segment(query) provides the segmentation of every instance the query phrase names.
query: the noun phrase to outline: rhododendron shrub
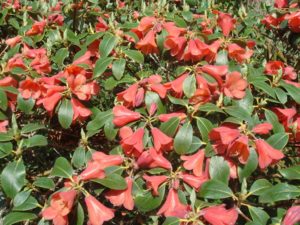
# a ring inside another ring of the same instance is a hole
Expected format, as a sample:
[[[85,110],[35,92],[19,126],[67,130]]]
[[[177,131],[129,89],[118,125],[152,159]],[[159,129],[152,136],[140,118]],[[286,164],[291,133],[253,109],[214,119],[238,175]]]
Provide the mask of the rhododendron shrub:
[[[0,72],[0,158],[1,224],[64,225],[140,224],[185,225],[207,224],[216,225],[253,224],[273,224],[296,225],[300,220],[300,107],[299,54],[300,13],[298,1],[277,0],[273,1],[213,1],[173,1],[99,1],[91,0],[37,1],[9,0],[1,3],[0,20]]]

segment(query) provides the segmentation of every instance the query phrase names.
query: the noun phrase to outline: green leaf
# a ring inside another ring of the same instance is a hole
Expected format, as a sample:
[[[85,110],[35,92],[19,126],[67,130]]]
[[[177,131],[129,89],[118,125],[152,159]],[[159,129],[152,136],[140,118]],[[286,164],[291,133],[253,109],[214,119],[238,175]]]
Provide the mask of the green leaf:
[[[174,148],[177,154],[185,154],[191,146],[193,137],[193,129],[190,123],[188,122],[181,127],[175,137],[174,142]]]
[[[24,100],[20,93],[17,98],[17,108],[27,114],[29,114],[32,110],[35,104],[35,100],[31,98],[26,100],[25,98]]]
[[[157,105],[157,112],[158,114],[162,114],[166,112],[166,109],[159,96],[157,93],[151,91],[147,91],[145,97],[145,103],[148,110],[148,113],[153,103]]]
[[[252,148],[250,148],[250,154],[248,159],[244,167],[243,168],[239,167],[238,170],[239,177],[239,181],[242,182],[244,178],[248,178],[256,169],[258,165],[258,157],[256,151]]]
[[[11,142],[7,142],[5,143],[1,143],[0,146],[0,158],[3,158],[10,154],[11,154],[12,150],[13,150],[13,146]]]
[[[63,99],[60,106],[59,107],[58,114],[58,118],[59,122],[64,129],[65,129],[69,128],[72,122],[74,111],[73,113],[73,108],[70,100],[66,99]]]
[[[217,180],[216,180],[213,179],[206,182],[201,186],[200,193],[201,197],[212,199],[222,199],[234,196],[232,191],[231,190],[224,182]]]
[[[185,95],[187,98],[191,98],[194,94],[196,90],[196,81],[195,76],[190,76],[186,77],[186,78],[183,83],[183,91]]]
[[[112,121],[113,115],[112,110],[110,110],[106,111],[97,113],[94,119],[87,124],[87,130],[90,131],[96,131],[102,128],[108,121]]]
[[[240,119],[242,121],[252,122],[251,116],[249,112],[250,111],[248,111],[241,107],[237,106],[230,106],[226,108],[225,111],[227,113],[233,117]]]
[[[62,48],[58,50],[55,55],[52,59],[58,66],[62,66],[65,59],[69,56],[69,52],[67,48]]]
[[[124,50],[124,52],[128,57],[137,62],[141,64],[145,63],[144,62],[144,58],[143,54],[139,51],[135,50]]]
[[[275,88],[274,91],[275,89],[275,93],[276,95],[278,100],[283,104],[285,104],[287,101],[287,96],[286,92],[285,92],[280,88]]]
[[[115,130],[114,125],[112,121],[108,122],[107,122],[104,127],[104,133],[106,138],[111,141],[115,140],[116,136],[118,132],[118,129],[116,129]]]
[[[4,110],[2,111],[6,111],[6,110],[8,106],[8,101],[7,96],[4,90],[0,89],[0,109]]]
[[[297,186],[286,184],[288,183],[280,183],[272,187],[267,190],[261,195],[260,194],[259,201],[261,203],[271,203],[273,202],[286,200],[295,199],[300,196],[300,188],[297,187]]]
[[[174,118],[171,118],[167,121],[161,124],[160,126],[160,130],[164,133],[170,137],[173,137],[175,134],[179,125],[180,121],[181,120],[177,117],[172,117]]]
[[[273,135],[268,138],[267,141],[270,145],[276,149],[280,149],[279,150],[284,148],[288,142],[289,138],[288,134],[284,133],[277,133]]]
[[[20,205],[14,207],[13,210],[18,211],[26,211],[31,210],[35,208],[37,208],[39,203],[37,201],[33,196],[29,196],[26,200],[25,202],[24,202]]]
[[[25,176],[25,168],[24,164],[22,160],[18,160],[20,161],[15,161],[8,163],[1,173],[1,185],[4,192],[9,198],[14,198],[16,195],[22,188],[26,183]]]
[[[98,59],[95,65],[93,76],[93,78],[97,78],[103,74],[107,68],[111,63],[113,59],[112,57],[106,58],[108,57],[100,57],[102,58]]]
[[[16,207],[22,205],[29,197],[31,193],[31,191],[23,191],[18,193],[17,193],[13,200],[13,205]]]
[[[111,173],[113,174],[105,175],[107,176],[103,179],[95,179],[92,181],[99,183],[104,186],[111,189],[116,190],[123,190],[127,188],[127,184],[124,178],[120,175],[116,173]]]
[[[10,129],[10,132],[4,133],[0,133],[0,142],[4,142],[13,140],[14,138],[13,131],[12,133]]]
[[[139,211],[144,212],[148,212],[153,210],[160,206],[164,198],[165,192],[165,185],[162,185],[159,189],[159,196],[153,196],[150,190],[146,191],[142,190],[137,193],[134,199],[135,203],[135,205]]]
[[[229,179],[230,169],[228,164],[224,159],[223,157],[219,156],[215,156],[211,158],[209,166],[209,172],[211,179],[214,179],[222,182],[226,184],[228,184]]]
[[[282,81],[280,84],[280,85],[284,87],[290,96],[299,104],[300,104],[300,88],[293,86],[295,85],[288,84]]]
[[[119,39],[115,36],[109,33],[105,34],[99,46],[99,49],[101,57],[107,57],[111,52],[116,45],[118,40]]]
[[[256,195],[258,196],[262,194],[267,190],[272,187],[272,185],[268,180],[264,179],[258,179],[260,180],[256,180],[252,185],[249,191],[249,194],[247,195]]]
[[[285,179],[294,180],[300,180],[300,165],[294,165],[296,166],[292,166],[288,168],[282,169],[279,170],[279,171],[283,177],[287,178]]]
[[[193,135],[192,143],[190,147],[187,151],[186,154],[191,154],[197,151],[203,144],[203,143],[198,137],[194,136]]]
[[[188,100],[186,99],[182,99],[176,98],[170,95],[168,95],[168,97],[171,103],[178,105],[187,106],[188,104]]]
[[[37,177],[35,181],[34,180],[33,185],[39,187],[52,190],[55,188],[55,184],[51,178],[45,177]]]
[[[213,129],[213,125],[212,124],[208,119],[200,117],[197,117],[197,126],[202,137],[203,141],[208,142],[208,140],[209,132]]]
[[[84,213],[84,211],[80,203],[78,203],[77,208],[77,216],[76,225],[83,225],[84,221],[84,216],[85,218]]]
[[[225,112],[214,104],[210,103],[206,103],[206,104],[200,106],[199,109],[200,111],[209,112],[218,112],[223,113]]]
[[[3,225],[10,225],[15,224],[19,222],[26,221],[30,221],[36,219],[37,217],[36,215],[32,213],[20,212],[12,212],[10,213],[4,217],[3,221]]]
[[[71,178],[73,174],[73,170],[72,167],[67,159],[63,157],[58,157],[60,158],[56,159],[54,166],[51,172],[51,175],[54,176],[65,178]]]
[[[76,148],[73,155],[72,160],[72,166],[73,164],[76,168],[80,168],[83,167],[86,163],[86,159],[85,161],[86,157],[85,150],[82,146],[80,146]]]
[[[261,90],[266,94],[274,98],[276,98],[276,96],[274,90],[270,85],[265,82],[261,81],[255,81],[251,83],[253,84],[255,88],[257,88]]]
[[[272,124],[273,126],[273,131],[276,133],[285,132],[285,130],[282,124],[279,123],[277,115],[273,112],[267,109],[265,109],[265,116],[268,122]]]
[[[48,141],[46,137],[42,135],[35,135],[27,139],[26,140],[25,144],[27,148],[28,148],[39,146],[46,146],[48,143]]]
[[[27,124],[22,128],[21,132],[22,134],[29,133],[42,129],[46,128],[45,127],[45,125],[44,124],[30,123],[28,124]]]
[[[261,225],[266,225],[270,217],[262,208],[254,207],[248,205],[248,207],[251,217],[253,221],[254,222],[255,222]]]
[[[166,218],[163,224],[161,225],[179,225],[180,223],[180,219],[176,217],[166,217]]]
[[[119,59],[115,61],[114,61],[112,66],[112,70],[114,77],[118,80],[120,80],[123,76],[125,68],[126,62],[126,60],[124,59]]]

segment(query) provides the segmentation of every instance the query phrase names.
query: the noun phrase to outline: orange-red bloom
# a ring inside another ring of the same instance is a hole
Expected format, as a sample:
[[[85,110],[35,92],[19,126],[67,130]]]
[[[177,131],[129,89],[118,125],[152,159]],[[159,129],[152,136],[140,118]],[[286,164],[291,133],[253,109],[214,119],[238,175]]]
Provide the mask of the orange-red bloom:
[[[228,45],[228,53],[229,57],[236,61],[240,63],[242,63],[249,59],[252,55],[253,54],[253,50],[247,50],[234,43]]]
[[[165,158],[163,156],[161,152],[157,152],[154,148],[150,148],[149,150],[143,152],[140,156],[137,161],[137,166],[141,168],[155,168],[159,167],[167,169],[171,169],[172,168],[172,164]]]
[[[238,157],[239,161],[243,164],[244,164],[247,162],[250,152],[248,145],[248,137],[244,135],[242,135],[239,137],[233,142],[228,146],[227,155],[230,157]]]
[[[181,159],[184,161],[183,166],[186,170],[192,170],[194,175],[198,176],[198,177],[203,175],[203,168],[205,156],[204,150],[199,150],[198,152],[192,155],[186,156],[181,156]]]
[[[226,80],[224,86],[224,91],[225,95],[232,98],[241,99],[245,96],[245,89],[247,88],[248,84],[246,80],[242,78],[242,75],[238,72],[233,72],[226,75]]]
[[[284,158],[284,154],[279,150],[273,148],[272,146],[262,139],[259,139],[255,140],[256,149],[258,153],[259,168],[264,169],[267,167],[271,164],[273,164],[277,162],[281,159]]]
[[[86,197],[85,196],[85,201],[87,208],[89,219],[88,224],[91,225],[102,225],[105,221],[109,221],[110,220],[114,217],[114,213],[113,209],[108,208],[102,204],[94,197],[90,195]]]
[[[132,195],[132,190],[133,182],[132,178],[128,177],[125,179],[128,187],[124,190],[111,190],[106,193],[105,196],[114,206],[119,206],[123,205],[125,209],[132,210],[134,207],[134,203]]]
[[[236,209],[235,208],[227,209],[226,210],[225,205],[217,205],[219,206],[214,206],[203,209],[202,212],[204,219],[212,225],[235,225],[238,218],[238,213]]]
[[[156,32],[155,34],[154,30],[150,30],[143,39],[142,39],[136,44],[136,48],[140,50],[145,54],[153,54],[153,53],[157,54],[159,52],[158,49],[155,39],[156,37]]]
[[[44,31],[44,29],[46,25],[46,21],[44,20],[40,21],[35,21],[31,28],[31,29],[26,32],[26,35],[31,36],[37,35],[38,34],[42,34]]]
[[[120,129],[120,134],[121,140],[120,144],[124,152],[127,156],[131,156],[138,157],[140,156],[144,149],[143,139],[144,133],[144,128],[141,128],[137,129],[134,133],[130,127],[125,126]]]
[[[47,220],[52,220],[54,225],[67,225],[69,224],[67,215],[70,213],[73,206],[73,203],[77,193],[74,189],[69,191],[61,192],[56,193],[51,197],[50,206],[42,211],[42,216]]]
[[[259,124],[255,126],[252,130],[252,132],[256,133],[257,134],[268,134],[273,128],[272,124],[265,122],[266,123]]]
[[[140,119],[141,115],[140,113],[132,111],[123,106],[116,106],[113,108],[113,112],[114,116],[113,122],[116,126],[121,127],[129,123],[137,120]]]
[[[173,143],[173,139],[169,137],[157,128],[155,128],[155,127],[151,129],[151,133],[153,138],[154,148],[158,151],[170,151],[172,149]]]
[[[289,208],[286,214],[282,224],[285,225],[294,225],[298,222],[300,221],[300,206],[291,206],[293,207]]]
[[[189,206],[187,205],[182,204],[179,199],[177,191],[173,188],[172,187],[169,191],[166,201],[157,213],[157,215],[162,215],[162,214],[166,217],[173,217],[184,218],[189,211]]]
[[[146,182],[147,188],[152,189],[152,194],[156,196],[160,195],[159,194],[158,189],[161,184],[165,182],[168,178],[168,177],[164,175],[154,176],[143,175],[143,178]]]
[[[229,36],[230,33],[235,27],[236,20],[229,14],[221,12],[219,12],[217,22],[219,27],[221,28],[224,35],[225,36]]]

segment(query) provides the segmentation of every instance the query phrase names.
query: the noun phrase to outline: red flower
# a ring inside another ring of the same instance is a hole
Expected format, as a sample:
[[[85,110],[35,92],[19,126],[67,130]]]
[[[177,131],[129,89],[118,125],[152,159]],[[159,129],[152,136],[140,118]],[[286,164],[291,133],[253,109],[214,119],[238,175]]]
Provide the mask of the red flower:
[[[300,221],[300,206],[294,206],[290,208],[289,208],[286,214],[282,224],[285,225],[294,225],[298,222]]]
[[[178,60],[181,60],[184,52],[184,50],[186,46],[187,41],[185,37],[179,36],[180,37],[174,36],[167,36],[165,42],[164,41],[164,46],[167,50],[171,50],[170,51],[171,56],[175,56]]]
[[[56,14],[53,14],[49,15],[47,19],[49,24],[55,24],[59,26],[62,26],[64,21],[64,17],[60,14],[54,13]]]
[[[280,61],[269,61],[265,66],[265,70],[264,72],[269,75],[277,75],[279,70],[281,69],[283,72],[284,67],[284,63]]]
[[[70,213],[73,206],[73,203],[77,193],[75,190],[69,190],[71,191],[59,192],[54,194],[51,198],[50,206],[42,211],[42,215],[44,219],[49,220],[53,220],[53,224],[56,225],[67,225],[69,224],[67,215]]]
[[[226,65],[205,65],[201,67],[201,70],[206,73],[213,76],[213,77],[222,76],[226,75],[228,71],[228,66]]]
[[[44,20],[38,22],[37,21],[33,22],[35,23],[33,24],[31,29],[26,32],[26,35],[31,36],[33,36],[38,34],[42,34],[44,31],[44,29],[46,25],[46,21]]]
[[[246,80],[242,78],[242,75],[238,72],[233,72],[226,75],[226,80],[224,86],[224,91],[225,95],[232,98],[241,99],[245,96],[245,89],[247,88],[248,84]]]
[[[300,31],[300,12],[294,12],[296,13],[292,13],[289,18],[288,21],[288,25],[292,32],[299,33]]]
[[[54,109],[57,104],[61,99],[62,98],[62,94],[58,92],[55,91],[57,90],[52,90],[54,91],[49,92],[46,97],[41,100],[41,103],[43,103],[44,108],[47,110],[50,115],[52,115]],[[64,87],[62,87],[56,86],[58,87],[54,89],[63,89],[64,91]]]
[[[129,127],[125,126],[120,129],[120,134],[121,140],[120,144],[125,154],[129,156],[139,157],[143,151],[144,149],[143,139],[144,133],[144,128],[140,128],[138,129],[133,133],[132,129]]]
[[[125,107],[137,107],[142,103],[144,96],[143,94],[142,96],[142,101],[139,101],[140,98],[137,97],[141,95],[137,95],[138,89],[138,83],[135,83],[125,90],[117,94],[117,100],[123,102]]]
[[[11,48],[15,46],[19,43],[21,42],[22,38],[22,36],[18,35],[12,38],[6,39],[5,42],[7,45],[11,47]]]
[[[224,205],[219,205],[217,206],[213,206],[203,209],[202,211],[204,219],[210,223],[212,225],[235,225],[238,218],[238,213],[236,209],[235,208],[227,209],[226,209]]]
[[[259,124],[255,126],[252,130],[252,132],[256,133],[257,134],[268,134],[273,128],[272,124],[265,122],[266,123]]]
[[[17,68],[17,67],[22,69],[25,70],[27,69],[26,65],[24,64],[23,57],[21,54],[16,54],[10,59],[9,59],[4,70],[6,72],[10,71],[15,68]]]
[[[9,123],[8,124],[8,120],[3,120],[5,121],[1,121],[0,124],[0,133],[6,133],[7,132],[7,128],[5,127],[7,127]]]
[[[286,108],[282,109],[277,107],[274,107],[273,110],[274,112],[277,116],[280,122],[283,124],[287,131],[289,129],[288,127],[290,123],[291,123],[294,116],[296,115],[297,111],[296,112],[295,108]]]
[[[278,21],[280,20],[276,18],[271,15],[267,15],[262,21],[262,24],[265,24],[268,29],[271,29],[272,27],[276,27],[278,26],[280,21]]]
[[[275,149],[269,144],[265,141],[261,139],[256,139],[258,140],[255,140],[256,149],[258,153],[259,158],[258,159],[260,168],[263,169],[264,169],[270,165],[275,163],[281,159],[284,158],[284,154],[280,151],[276,149]]]
[[[202,184],[209,180],[208,176],[204,176],[198,177],[191,174],[185,173],[181,174],[180,176],[185,183],[186,183],[197,190],[197,191],[201,188]]]
[[[177,191],[173,188],[172,187],[169,191],[166,201],[157,213],[157,215],[161,215],[162,214],[166,217],[173,217],[184,218],[189,211],[189,206],[187,205],[182,204],[179,199]]]
[[[113,113],[114,117],[113,122],[116,126],[121,127],[129,123],[137,120],[140,119],[141,115],[140,113],[132,111],[123,106],[115,106],[113,109]]]
[[[141,50],[142,53],[147,54],[153,54],[153,53],[157,54],[158,52],[158,48],[155,40],[156,34],[154,31],[155,30],[150,30],[143,39],[142,39],[136,44],[136,48],[140,50]]]
[[[187,48],[184,53],[184,57],[183,55],[185,61],[191,61],[193,62],[201,60],[204,57],[205,53],[206,48],[207,50],[207,45],[203,42],[198,39],[192,39],[190,40],[189,40]]]
[[[199,150],[198,152],[192,155],[186,156],[181,156],[181,159],[184,161],[183,166],[186,170],[193,170],[193,174],[199,177],[203,175],[203,168],[205,156],[204,150]]]
[[[225,153],[228,146],[230,144],[237,138],[240,136],[240,131],[235,128],[233,128],[225,126],[220,126],[220,127],[212,129],[210,133],[209,134],[209,138],[214,142],[213,146],[215,151],[219,154],[223,154]]]
[[[108,208],[102,204],[94,197],[90,195],[86,197],[85,196],[85,201],[87,208],[89,219],[88,224],[91,225],[101,225],[106,221],[107,221],[111,220],[114,216],[114,212],[112,209]]]
[[[81,102],[74,98],[72,98],[71,101],[72,106],[73,110],[73,116],[72,121],[74,122],[78,119],[79,121],[83,121],[93,113],[81,103]]]
[[[288,7],[288,3],[289,5],[288,0],[275,0],[274,6],[277,8],[284,8]]]
[[[121,156],[117,155],[106,155],[105,153],[101,152],[94,152],[92,156],[92,160],[88,162],[87,168],[80,174],[79,178],[80,180],[84,180],[97,179],[95,178],[101,179],[105,177],[105,173],[104,169],[111,166],[117,166],[123,163],[123,159]]]
[[[175,113],[161,114],[159,115],[158,118],[160,121],[165,122],[172,118],[177,117],[181,120],[183,120],[187,117],[185,113],[177,112],[173,112]]]
[[[252,56],[253,52],[253,50],[247,50],[234,43],[228,45],[228,53],[229,57],[240,63],[242,63],[247,60]]]
[[[145,33],[151,29],[154,25],[156,22],[157,21],[155,17],[143,17],[140,22],[137,28],[138,31]]]
[[[172,165],[171,164],[167,159],[163,157],[162,153],[158,152],[153,148],[150,148],[148,151],[144,151],[140,156],[137,161],[137,163],[138,167],[143,168],[155,168],[159,167],[167,169],[172,169]]]
[[[189,74],[184,74],[174,80],[165,84],[165,87],[173,92],[174,92],[174,96],[178,98],[181,98],[183,94],[183,83],[186,78],[188,75]]]
[[[170,151],[172,149],[173,145],[173,139],[169,137],[157,128],[155,128],[155,127],[151,129],[151,133],[153,138],[154,148],[158,151]]]
[[[219,12],[217,21],[218,25],[222,30],[224,36],[228,36],[230,33],[235,27],[236,20],[232,18],[233,17],[229,14],[221,12]]]
[[[96,23],[95,28],[96,26],[96,31],[99,32],[105,32],[108,28],[108,26],[106,22],[103,18],[99,17],[98,18],[98,23]]]
[[[25,80],[20,82],[19,89],[20,92],[23,98],[28,99],[30,98],[37,99],[41,96],[41,88],[39,84],[31,79],[32,78],[28,78]]]
[[[238,157],[239,161],[243,164],[245,164],[247,161],[250,153],[248,145],[248,137],[244,135],[242,135],[239,137],[228,146],[227,155],[230,157]]]
[[[158,196],[159,194],[158,190],[160,185],[165,182],[168,178],[167,176],[161,175],[157,176],[153,176],[143,175],[143,179],[147,182],[146,183],[148,189],[152,189],[152,193],[154,196]]]
[[[128,177],[125,179],[128,187],[124,190],[111,190],[106,193],[105,196],[114,206],[119,206],[123,205],[125,209],[132,210],[134,207],[134,203],[132,195],[132,190],[133,182],[132,178]]]
[[[90,100],[90,99],[92,95],[96,95],[99,91],[100,88],[99,87],[95,81],[87,83],[86,84],[87,80],[86,77],[83,75],[80,74],[76,76],[68,76],[67,78],[67,82],[73,94],[74,94],[81,100]]]

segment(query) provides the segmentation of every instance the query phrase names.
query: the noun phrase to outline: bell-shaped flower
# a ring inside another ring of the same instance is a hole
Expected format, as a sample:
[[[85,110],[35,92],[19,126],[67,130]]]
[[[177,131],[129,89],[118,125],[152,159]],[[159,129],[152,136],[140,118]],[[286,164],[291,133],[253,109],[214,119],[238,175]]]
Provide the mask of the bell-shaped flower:
[[[138,157],[140,156],[144,149],[143,139],[144,133],[144,129],[142,128],[137,129],[134,133],[131,128],[126,126],[120,129],[120,134],[121,140],[120,144],[124,152],[127,156],[131,156]]]
[[[132,111],[123,106],[115,106],[113,109],[113,113],[114,117],[113,122],[116,126],[121,127],[129,123],[137,120],[140,119],[141,115],[140,113]]]
[[[227,209],[226,210],[225,205],[216,205],[218,206],[213,206],[206,208],[202,210],[202,214],[205,220],[211,224],[212,225],[235,225],[238,218],[238,213],[236,209],[235,208]]]
[[[155,127],[151,129],[151,133],[153,138],[154,146],[154,148],[158,151],[170,151],[172,149],[173,143],[173,139],[168,136],[162,132],[162,131]]]
[[[172,187],[169,191],[167,198],[165,202],[162,207],[161,207],[157,213],[157,215],[163,215],[166,217],[172,217],[183,218],[187,215],[190,210],[188,205],[185,205],[180,202],[177,191],[173,188]]]
[[[253,131],[254,133],[264,135],[262,134],[267,134],[273,129],[273,125],[267,122],[259,124],[258,124],[252,129],[252,133]]]
[[[146,182],[147,188],[151,189],[154,196],[158,196],[159,194],[158,190],[160,185],[165,182],[168,178],[168,177],[164,175],[160,175],[154,176],[143,175],[143,178]]]
[[[186,170],[192,170],[194,175],[197,176],[202,176],[203,174],[203,168],[205,156],[204,150],[199,150],[198,152],[192,155],[186,156],[181,156],[181,159],[184,161],[183,166]]]
[[[108,191],[105,195],[105,198],[109,200],[114,206],[119,206],[123,205],[125,209],[132,210],[134,207],[134,203],[132,195],[132,190],[133,182],[132,178],[128,177],[125,179],[128,187],[124,190],[112,190]]]
[[[171,169],[172,167],[171,163],[165,158],[164,157],[161,152],[157,152],[154,148],[150,148],[148,151],[144,151],[139,157],[137,161],[137,163],[138,167],[143,168],[155,168],[159,167],[167,169]]]
[[[221,12],[219,12],[217,22],[218,25],[222,30],[224,36],[229,36],[230,33],[235,27],[236,20],[229,14]]]
[[[241,77],[243,76],[238,72],[233,72],[226,75],[226,80],[224,86],[224,92],[227,97],[229,97],[237,99],[241,99],[246,95],[245,91],[248,85],[247,81]]]
[[[256,139],[255,141],[256,149],[258,153],[259,168],[264,169],[267,167],[271,164],[273,164],[277,162],[281,159],[284,158],[284,154],[279,150],[275,149],[263,139]]]
[[[101,225],[105,222],[111,220],[114,216],[114,210],[109,208],[105,206],[101,203],[94,197],[92,195],[88,195],[90,196],[85,197],[85,201],[87,208],[89,220],[88,221],[88,225]]]
[[[300,221],[300,206],[291,206],[293,207],[289,208],[287,212],[283,221],[282,225],[294,225],[298,222]]]

